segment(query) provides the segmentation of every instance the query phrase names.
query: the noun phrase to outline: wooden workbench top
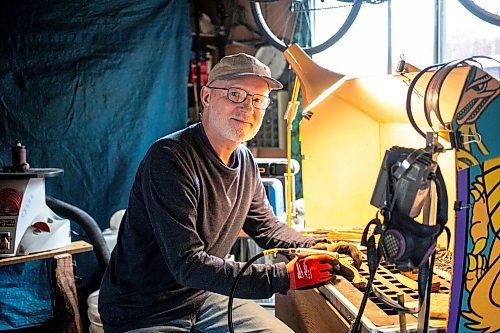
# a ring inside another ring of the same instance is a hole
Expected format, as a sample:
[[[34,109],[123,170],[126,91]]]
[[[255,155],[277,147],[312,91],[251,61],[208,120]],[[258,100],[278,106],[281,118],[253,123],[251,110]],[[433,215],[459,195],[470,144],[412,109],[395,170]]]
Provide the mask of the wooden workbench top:
[[[73,254],[90,251],[93,249],[92,245],[84,241],[76,241],[64,247],[48,251],[44,251],[31,254],[27,255],[16,256],[12,257],[0,258],[0,266],[11,265],[30,261],[35,260],[51,258],[57,255],[65,253]]]

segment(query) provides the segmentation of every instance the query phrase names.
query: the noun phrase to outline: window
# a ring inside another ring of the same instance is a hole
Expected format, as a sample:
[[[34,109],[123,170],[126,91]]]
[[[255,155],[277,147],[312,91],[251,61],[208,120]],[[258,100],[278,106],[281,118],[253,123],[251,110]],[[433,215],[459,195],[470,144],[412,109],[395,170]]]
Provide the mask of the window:
[[[323,67],[348,75],[357,76],[380,75],[393,72],[401,56],[409,63],[419,68],[438,63],[476,55],[485,55],[495,57],[500,60],[500,27],[481,20],[465,9],[458,1],[432,0],[393,0],[378,4],[363,4],[359,13],[351,28],[342,39],[328,49],[313,56],[314,60]],[[315,18],[316,30],[312,34],[312,38],[324,39],[331,21],[331,13],[326,15],[318,11]]]

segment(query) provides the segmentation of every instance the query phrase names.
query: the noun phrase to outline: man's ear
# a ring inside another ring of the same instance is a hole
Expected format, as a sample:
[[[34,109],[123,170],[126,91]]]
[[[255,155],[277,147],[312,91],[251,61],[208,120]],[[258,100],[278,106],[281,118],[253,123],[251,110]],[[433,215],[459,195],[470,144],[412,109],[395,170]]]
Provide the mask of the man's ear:
[[[208,87],[204,86],[201,89],[200,94],[201,102],[204,109],[207,107],[209,99],[210,94],[210,90]]]

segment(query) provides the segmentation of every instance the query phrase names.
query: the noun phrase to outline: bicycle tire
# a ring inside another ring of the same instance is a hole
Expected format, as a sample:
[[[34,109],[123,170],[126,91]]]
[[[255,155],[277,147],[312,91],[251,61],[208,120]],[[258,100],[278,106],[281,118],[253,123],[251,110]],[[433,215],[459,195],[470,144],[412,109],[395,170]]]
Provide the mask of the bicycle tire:
[[[459,0],[459,1],[467,10],[480,19],[497,26],[500,26],[500,14],[491,12],[475,3],[473,0]]]
[[[342,38],[349,29],[355,20],[360,10],[363,0],[353,0],[353,4],[346,19],[339,29],[325,41],[317,45],[309,47],[300,46],[307,54],[312,55],[323,51],[333,45]],[[284,51],[291,45],[278,38],[275,34],[269,27],[264,16],[263,16],[260,5],[262,3],[266,3],[266,1],[250,1],[251,9],[257,26],[259,30],[270,44],[281,51]]]

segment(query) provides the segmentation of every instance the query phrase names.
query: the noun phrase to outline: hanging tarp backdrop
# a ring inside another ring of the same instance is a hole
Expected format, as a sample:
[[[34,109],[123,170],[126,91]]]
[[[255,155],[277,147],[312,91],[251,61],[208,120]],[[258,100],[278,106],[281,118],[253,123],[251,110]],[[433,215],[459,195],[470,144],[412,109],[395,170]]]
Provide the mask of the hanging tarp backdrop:
[[[186,85],[189,66],[191,35],[188,1],[182,0],[167,1],[163,0],[128,1],[118,0],[82,1],[21,1],[9,0],[0,3],[0,166],[11,165],[10,146],[19,140],[28,148],[28,164],[38,168],[54,167],[64,169],[64,175],[47,180],[47,194],[76,206],[88,212],[103,229],[108,227],[109,219],[116,210],[126,207],[129,192],[138,164],[151,143],[162,136],[184,127],[187,121],[187,92]]]
[[[5,0],[0,2],[0,166],[11,165],[11,146],[19,139],[28,149],[28,162],[32,167],[43,168],[53,167],[64,169],[64,175],[46,179],[47,194],[78,207],[90,214],[103,229],[109,227],[109,219],[116,210],[126,207],[129,193],[137,168],[148,147],[158,138],[184,127],[187,121],[187,87],[191,42],[191,32],[188,1],[182,0],[156,0],[134,1],[112,0],[86,1],[27,1]],[[47,281],[48,273],[45,260],[3,267],[0,271],[0,294],[5,296],[0,303],[0,330],[39,325],[52,318],[52,305]],[[80,278],[81,306],[84,312],[86,295],[99,286],[100,276],[95,276],[96,263],[92,253],[77,255],[77,273]],[[80,235],[83,229],[73,223],[71,228]]]

